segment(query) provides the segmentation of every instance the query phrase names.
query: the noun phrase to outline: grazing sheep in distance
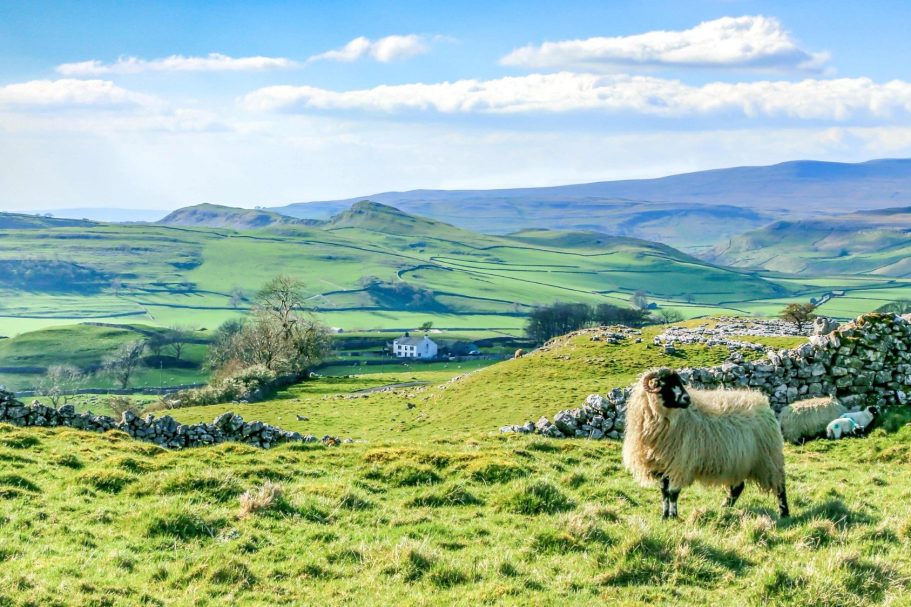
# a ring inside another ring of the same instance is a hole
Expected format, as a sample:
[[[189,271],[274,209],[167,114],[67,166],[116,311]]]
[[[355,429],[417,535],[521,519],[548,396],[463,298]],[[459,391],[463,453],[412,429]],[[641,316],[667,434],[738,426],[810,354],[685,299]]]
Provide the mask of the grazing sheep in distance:
[[[518,359],[524,356],[525,354],[525,350],[520,348],[515,351],[513,359]]]
[[[725,506],[733,506],[743,491],[745,481],[756,482],[762,489],[777,493],[780,516],[789,516],[786,494],[782,435],[778,423],[766,397],[759,392],[742,390],[687,391],[677,373],[670,369],[664,368],[645,373],[634,387],[628,403],[623,452],[624,464],[638,482],[645,486],[658,482],[662,490],[664,518],[677,517],[677,500],[681,490],[696,481],[729,488]]]
[[[822,397],[797,401],[782,409],[779,417],[782,434],[785,440],[795,444],[799,444],[809,439],[823,436],[829,423],[847,413],[847,409],[831,397]]]

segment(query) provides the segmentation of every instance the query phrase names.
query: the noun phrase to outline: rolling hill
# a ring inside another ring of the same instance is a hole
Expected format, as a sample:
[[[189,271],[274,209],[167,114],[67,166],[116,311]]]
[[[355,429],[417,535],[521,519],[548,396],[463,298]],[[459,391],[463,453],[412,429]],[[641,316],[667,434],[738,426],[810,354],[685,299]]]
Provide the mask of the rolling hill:
[[[39,230],[48,228],[71,227],[87,227],[97,225],[95,222],[86,220],[58,218],[46,215],[34,215],[14,213],[0,213],[0,230],[13,230],[22,229]]]
[[[653,301],[680,309],[687,317],[714,311],[735,313],[792,297],[820,291],[821,287],[712,265],[665,245],[589,232],[537,231],[505,236],[481,234],[410,215],[382,204],[363,202],[319,225],[285,223],[258,230],[138,224],[0,231],[0,262],[23,280],[0,284],[0,334],[10,335],[29,329],[84,320],[141,322],[154,325],[185,324],[211,328],[246,309],[250,296],[267,280],[280,272],[303,278],[312,306],[332,325],[348,329],[407,328],[431,318],[442,328],[519,330],[530,306],[561,301],[626,304],[633,291],[645,291]],[[36,274],[71,276],[79,283],[58,280],[43,286],[26,281]]]
[[[290,204],[270,210],[296,217],[325,220],[364,198],[394,206],[405,212],[428,217],[479,232],[504,234],[523,228],[544,227],[573,230],[591,230],[658,241],[678,247],[693,248],[723,242],[736,235],[777,220],[813,217],[820,213],[828,214],[911,204],[911,159],[884,159],[855,164],[796,160],[771,166],[741,167],[697,172],[652,179],[614,181],[550,187],[483,190],[419,190],[381,193],[345,200]]]
[[[911,277],[911,207],[901,207],[796,221],[780,221],[733,238],[729,243],[715,248],[706,258],[718,263],[740,268],[757,268],[799,274],[869,274],[898,277]]]
[[[310,220],[294,218],[274,212],[257,209],[246,209],[210,204],[200,204],[195,206],[185,207],[172,212],[156,223],[167,226],[206,227],[228,228],[241,230],[265,228],[282,225],[307,224],[313,224]]]

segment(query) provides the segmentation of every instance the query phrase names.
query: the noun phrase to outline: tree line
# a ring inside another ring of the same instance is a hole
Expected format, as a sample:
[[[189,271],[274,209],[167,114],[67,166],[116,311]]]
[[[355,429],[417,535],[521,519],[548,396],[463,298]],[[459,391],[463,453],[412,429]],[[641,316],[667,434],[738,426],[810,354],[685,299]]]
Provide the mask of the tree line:
[[[543,343],[554,337],[590,326],[603,325],[623,325],[633,327],[641,327],[649,324],[679,322],[683,316],[675,310],[660,309],[651,311],[642,307],[627,308],[605,303],[594,306],[581,303],[557,303],[552,305],[535,308],[529,316],[525,330],[527,336],[536,343]]]

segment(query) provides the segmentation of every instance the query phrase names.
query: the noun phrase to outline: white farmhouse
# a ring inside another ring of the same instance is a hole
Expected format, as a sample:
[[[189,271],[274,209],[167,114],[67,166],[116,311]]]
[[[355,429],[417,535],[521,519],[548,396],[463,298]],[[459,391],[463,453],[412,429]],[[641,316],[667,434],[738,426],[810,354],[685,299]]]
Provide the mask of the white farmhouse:
[[[399,358],[408,358],[431,359],[436,357],[438,352],[438,345],[426,335],[422,337],[412,337],[407,334],[392,341],[392,351],[395,356]]]

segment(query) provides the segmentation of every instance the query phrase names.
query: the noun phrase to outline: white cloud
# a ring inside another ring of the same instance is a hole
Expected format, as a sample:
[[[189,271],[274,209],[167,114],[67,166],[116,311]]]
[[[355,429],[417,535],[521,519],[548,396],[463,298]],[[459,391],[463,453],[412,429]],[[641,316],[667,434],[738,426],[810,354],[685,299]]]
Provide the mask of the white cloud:
[[[297,66],[297,62],[286,58],[257,56],[235,58],[219,53],[211,53],[204,57],[173,55],[161,59],[147,60],[134,57],[121,57],[116,62],[108,64],[95,60],[62,64],[56,68],[58,73],[68,76],[92,76],[112,74],[132,74],[144,72],[191,72],[214,71],[256,71],[293,68]]]
[[[802,49],[777,19],[763,16],[744,16],[740,17],[726,17],[701,23],[691,29],[680,31],[654,31],[636,35],[617,37],[601,37],[545,43],[540,45],[529,45],[515,50],[501,59],[503,65],[527,68],[562,69],[582,68],[588,70],[633,66],[652,67],[703,67],[773,69],[819,71],[829,59],[828,53],[813,53]]]
[[[809,79],[801,81],[714,82],[692,87],[680,81],[642,76],[581,74],[562,72],[553,74],[535,74],[484,81],[468,80],[430,84],[381,85],[371,89],[335,91],[308,86],[271,86],[251,92],[241,100],[246,109],[262,111],[304,112],[308,110],[353,110],[387,113],[414,111],[430,111],[449,114],[469,113],[510,114],[538,112],[557,113],[580,111],[596,111],[610,113],[629,113],[669,118],[734,114],[742,116],[845,121],[854,118],[884,118],[911,114],[911,83],[897,80],[879,84],[867,78]]]
[[[24,110],[35,109],[89,108],[107,108],[154,105],[158,102],[152,97],[126,90],[109,81],[100,80],[60,79],[58,80],[37,80],[21,83],[11,84],[0,87],[0,107],[4,108]]]
[[[423,37],[415,34],[408,35],[391,35],[372,41],[365,37],[359,37],[352,40],[340,49],[327,51],[310,57],[307,62],[326,61],[352,62],[369,56],[375,60],[383,63],[387,63],[405,59],[428,52],[429,48]]]

